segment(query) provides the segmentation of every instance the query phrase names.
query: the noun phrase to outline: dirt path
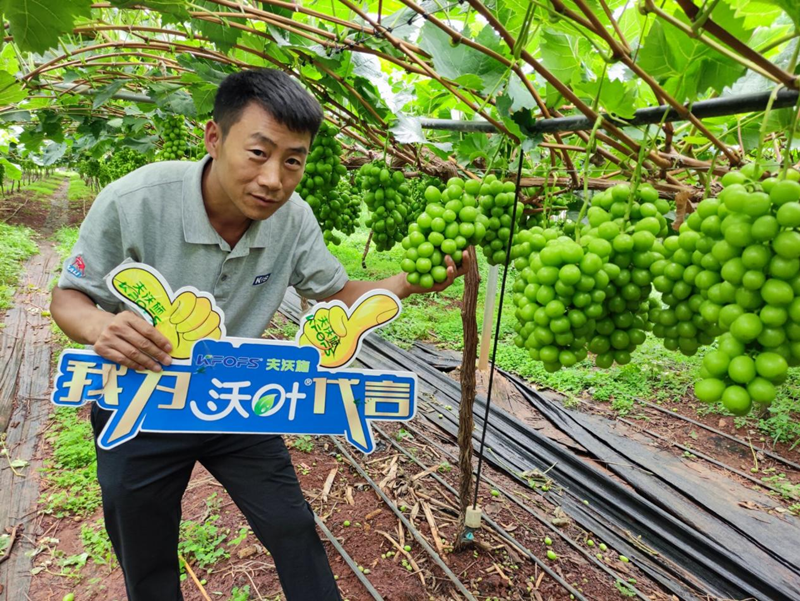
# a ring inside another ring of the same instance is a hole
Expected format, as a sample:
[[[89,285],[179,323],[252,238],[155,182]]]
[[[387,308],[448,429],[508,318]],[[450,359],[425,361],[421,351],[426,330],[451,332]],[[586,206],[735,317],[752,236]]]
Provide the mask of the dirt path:
[[[44,238],[66,223],[68,181],[52,195],[51,206],[39,243],[39,253],[27,260],[13,303],[4,320],[5,326],[0,332],[0,433],[5,433],[5,448],[8,454],[0,466],[0,530],[15,532],[16,540],[7,560],[0,564],[0,600],[26,600],[31,578],[32,559],[24,554],[34,547],[38,519],[36,508],[39,492],[38,468],[42,465],[38,452],[40,437],[50,411],[49,394],[50,390],[51,338],[50,319],[41,313],[48,308],[50,282],[60,262],[52,242]],[[16,469],[12,469],[11,462],[21,460]]]

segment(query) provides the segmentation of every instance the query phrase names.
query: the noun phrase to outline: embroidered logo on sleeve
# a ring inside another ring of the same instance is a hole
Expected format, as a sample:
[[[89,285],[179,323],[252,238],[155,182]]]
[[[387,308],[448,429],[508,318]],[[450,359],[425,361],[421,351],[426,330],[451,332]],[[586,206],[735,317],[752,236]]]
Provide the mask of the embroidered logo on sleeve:
[[[267,273],[269,274],[260,275],[255,278],[252,285],[257,286],[266,283],[269,279],[271,275],[271,273]]]
[[[68,266],[67,269],[70,274],[78,278],[82,278],[85,277],[85,270],[86,266],[84,261],[82,255],[77,255]]]

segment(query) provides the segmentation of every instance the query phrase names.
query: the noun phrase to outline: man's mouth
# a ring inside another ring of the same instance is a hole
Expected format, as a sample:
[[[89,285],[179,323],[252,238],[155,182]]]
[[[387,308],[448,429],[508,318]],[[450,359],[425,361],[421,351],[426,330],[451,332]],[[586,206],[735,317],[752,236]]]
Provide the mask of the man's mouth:
[[[267,206],[272,205],[279,204],[277,200],[259,195],[253,194],[251,192],[251,196],[256,199],[260,203]]]

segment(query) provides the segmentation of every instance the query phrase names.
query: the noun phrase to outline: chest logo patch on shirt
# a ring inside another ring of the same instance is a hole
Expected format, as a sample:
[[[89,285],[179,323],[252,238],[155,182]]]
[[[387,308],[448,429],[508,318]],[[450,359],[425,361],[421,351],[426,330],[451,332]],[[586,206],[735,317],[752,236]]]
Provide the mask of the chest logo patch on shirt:
[[[78,278],[82,278],[85,277],[85,270],[86,266],[81,254],[80,256],[78,254],[68,266],[67,269],[70,274]]]
[[[260,275],[255,278],[252,285],[257,286],[265,283],[270,279],[271,273],[267,273],[269,274]]]

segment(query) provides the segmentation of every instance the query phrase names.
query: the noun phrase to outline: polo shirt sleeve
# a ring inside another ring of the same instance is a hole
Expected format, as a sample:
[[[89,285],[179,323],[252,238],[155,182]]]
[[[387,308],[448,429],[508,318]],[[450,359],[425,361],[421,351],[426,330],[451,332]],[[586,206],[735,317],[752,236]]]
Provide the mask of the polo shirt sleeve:
[[[123,216],[117,202],[112,186],[107,186],[97,196],[80,228],[78,240],[64,263],[58,283],[59,288],[77,290],[84,293],[103,309],[110,312],[118,312],[123,305],[110,291],[105,281],[106,275],[125,260],[126,254],[122,239],[123,225]]]
[[[293,270],[290,283],[300,295],[310,299],[317,300],[326,298],[340,291],[348,281],[348,277],[341,263],[329,251],[323,239],[322,233],[310,207],[304,203],[304,214],[293,259]]]

